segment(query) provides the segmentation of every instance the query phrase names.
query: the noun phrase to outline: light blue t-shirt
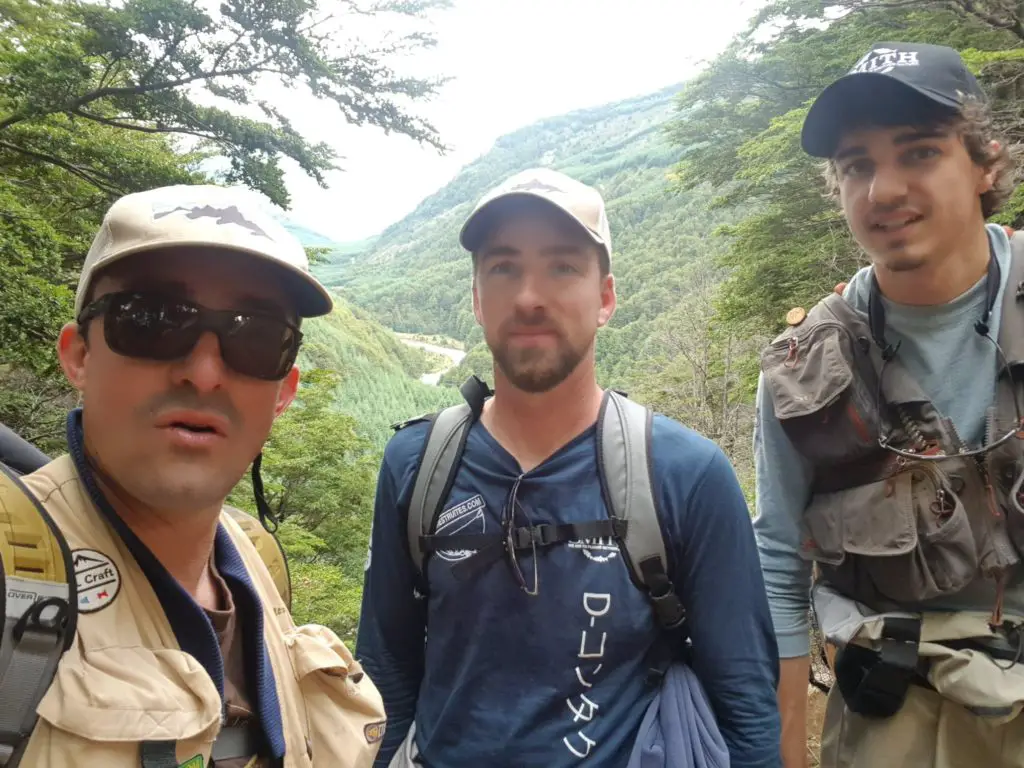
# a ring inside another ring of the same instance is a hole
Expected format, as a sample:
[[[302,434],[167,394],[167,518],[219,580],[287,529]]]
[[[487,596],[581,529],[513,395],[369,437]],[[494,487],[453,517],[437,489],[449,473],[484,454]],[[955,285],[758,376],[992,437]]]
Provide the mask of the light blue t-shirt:
[[[997,366],[996,346],[976,332],[973,326],[983,313],[987,298],[987,276],[953,301],[939,306],[908,306],[882,299],[886,315],[886,342],[900,342],[898,358],[941,412],[950,418],[963,440],[973,446],[981,445],[984,435],[987,409],[993,404]],[[754,527],[781,658],[805,656],[809,651],[808,613],[812,566],[798,554],[800,518],[811,497],[812,467],[794,447],[775,415],[771,395],[765,390],[763,373],[758,385],[754,448],[757,498]],[[996,600],[993,584],[980,578],[959,593],[920,606],[936,609],[990,610]],[[1000,268],[1002,283],[989,323],[991,338],[998,338],[1002,300],[1009,272],[1010,244],[1003,228],[988,224],[989,237]],[[859,312],[867,313],[871,266],[857,271],[843,295]],[[1003,602],[1007,612],[1024,612],[1024,585],[1008,588]]]

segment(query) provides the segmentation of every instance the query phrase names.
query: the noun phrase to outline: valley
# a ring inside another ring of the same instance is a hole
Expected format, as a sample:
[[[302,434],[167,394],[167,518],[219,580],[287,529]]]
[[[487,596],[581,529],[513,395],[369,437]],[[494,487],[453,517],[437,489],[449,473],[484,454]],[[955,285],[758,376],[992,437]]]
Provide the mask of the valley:
[[[465,167],[455,178],[375,238],[329,248],[315,270],[326,284],[377,322],[395,332],[404,344],[447,356],[444,362],[419,375],[419,382],[457,393],[457,388],[471,373],[492,380],[492,360],[471,311],[471,259],[458,243],[458,230],[478,198],[506,176],[530,167],[551,166],[601,190],[612,228],[612,270],[616,279],[618,306],[610,324],[599,333],[596,351],[599,383],[622,390],[720,441],[737,464],[743,485],[752,492],[748,436],[752,427],[749,368],[738,363],[755,348],[759,335],[736,338],[730,331],[713,328],[713,294],[724,273],[721,265],[729,240],[709,235],[738,221],[748,208],[716,206],[711,187],[681,190],[672,178],[681,153],[669,134],[684,86],[680,84],[652,93],[540,121],[497,139],[493,149]],[[394,413],[394,421],[417,414]]]
[[[263,451],[262,472],[266,500],[281,522],[278,535],[288,554],[296,622],[320,622],[340,633],[353,650],[376,489],[386,446],[397,424],[461,401],[458,386],[472,373],[492,383],[492,360],[472,313],[470,257],[458,244],[458,230],[478,199],[502,179],[527,167],[550,166],[599,189],[608,205],[618,305],[610,323],[597,334],[598,383],[618,390],[714,440],[729,457],[754,515],[753,443],[759,351],[782,328],[791,307],[809,308],[865,262],[835,202],[825,194],[821,164],[800,151],[800,133],[809,100],[853,63],[873,40],[906,39],[956,47],[992,98],[997,132],[1020,144],[1023,134],[1024,26],[1012,3],[913,0],[768,2],[727,48],[684,83],[543,119],[508,132],[400,219],[373,236],[339,244],[286,210],[296,202],[279,162],[288,157],[327,185],[329,158],[299,135],[304,114],[282,127],[260,122],[257,115],[294,114],[272,104],[251,104],[253,120],[192,103],[182,83],[229,106],[248,103],[250,87],[172,78],[159,87],[110,88],[158,75],[164,65],[192,70],[190,14],[172,14],[158,24],[179,41],[164,51],[136,45],[129,56],[120,39],[137,31],[136,9],[107,8],[85,19],[77,5],[60,1],[50,4],[15,3],[0,18],[23,32],[19,46],[0,47],[0,361],[0,421],[54,457],[66,450],[66,412],[82,402],[55,360],[54,343],[73,313],[76,281],[109,203],[124,193],[170,184],[229,183],[264,193],[283,225],[305,245],[314,272],[336,297],[333,313],[303,323],[296,399],[276,421]],[[407,133],[375,89],[392,69],[380,62],[366,67],[366,82],[350,83],[369,100],[364,124]],[[1024,186],[1019,185],[992,221],[1020,228],[1024,218]],[[255,515],[252,483],[246,475],[229,496],[230,503]],[[180,129],[214,131],[195,152],[184,150]],[[207,154],[226,153],[226,173],[209,171]],[[280,8],[269,3],[258,17],[275,26]],[[681,63],[657,83],[681,80],[688,68]],[[53,69],[63,61],[74,76],[54,80]],[[396,164],[382,161],[380,174],[396,173]]]
[[[441,346],[420,340],[413,336],[400,333],[396,334],[403,343],[411,347],[417,348],[431,354],[435,361],[440,358],[439,368],[436,362],[432,371],[421,374],[419,379],[422,383],[433,386],[437,386],[444,375],[450,370],[460,364],[467,354],[464,350],[451,347]]]

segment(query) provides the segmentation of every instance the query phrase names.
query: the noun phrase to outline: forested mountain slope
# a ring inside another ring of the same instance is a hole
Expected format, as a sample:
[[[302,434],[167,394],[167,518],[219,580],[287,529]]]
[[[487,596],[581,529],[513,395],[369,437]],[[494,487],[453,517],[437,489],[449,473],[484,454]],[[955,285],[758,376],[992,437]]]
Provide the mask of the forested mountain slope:
[[[457,241],[459,229],[478,198],[500,180],[526,167],[547,165],[600,188],[605,197],[613,234],[613,271],[618,282],[619,306],[610,328],[602,334],[599,352],[600,376],[610,384],[627,387],[633,377],[637,353],[655,338],[655,320],[679,305],[688,291],[689,275],[714,250],[706,235],[718,225],[732,220],[735,211],[709,211],[709,194],[699,191],[681,193],[672,189],[668,173],[681,154],[664,131],[679,91],[678,85],[652,94],[537,122],[499,139],[492,150],[462,170],[452,182],[426,200],[411,214],[385,231],[363,253],[332,254],[319,269],[329,283],[384,324],[399,331],[441,333],[463,340],[470,347],[481,339],[470,305],[470,260]],[[490,363],[486,349],[477,346],[448,381],[473,370],[485,373]]]
[[[410,414],[419,414],[456,401],[458,393],[446,388],[431,387],[420,382],[418,376],[429,371],[431,362],[423,352],[400,342],[396,335],[369,316],[367,312],[336,296],[334,312],[329,316],[303,323],[304,343],[298,362],[300,368],[326,369],[337,372],[339,380],[335,401],[338,410],[355,418],[359,432],[369,438],[377,449],[382,449],[391,432],[390,425]]]
[[[406,331],[443,333],[465,341],[470,351],[462,365],[441,380],[453,384],[471,371],[488,374],[491,360],[469,310],[470,262],[456,241],[458,230],[479,196],[506,176],[529,166],[548,165],[600,188],[608,204],[620,306],[610,326],[598,335],[598,371],[602,384],[619,387],[719,441],[751,492],[752,399],[759,349],[781,326],[788,307],[809,306],[865,262],[834,201],[825,198],[821,164],[801,152],[798,135],[809,100],[879,41],[903,40],[947,44],[961,51],[994,100],[996,125],[1013,142],[1024,136],[1021,75],[1024,52],[1024,13],[998,0],[787,0],[768,4],[701,75],[683,86],[542,121],[498,139],[493,149],[364,248],[333,254],[322,269],[326,280],[389,327]],[[1024,198],[1020,188],[999,220],[1019,224]]]

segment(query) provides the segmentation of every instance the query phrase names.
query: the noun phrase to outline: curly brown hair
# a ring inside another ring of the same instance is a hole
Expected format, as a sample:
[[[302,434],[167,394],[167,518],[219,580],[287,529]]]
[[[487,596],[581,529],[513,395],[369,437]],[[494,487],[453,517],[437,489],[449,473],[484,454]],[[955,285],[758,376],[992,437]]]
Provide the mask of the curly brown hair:
[[[1013,192],[1015,185],[1015,161],[1008,144],[995,130],[991,112],[985,105],[975,100],[970,100],[956,115],[940,120],[940,124],[952,126],[960,136],[971,159],[975,164],[987,170],[996,169],[992,187],[980,196],[984,219],[988,218],[997,213]],[[824,173],[828,196],[837,199],[839,192],[839,179],[834,161],[830,159],[824,162]],[[998,143],[999,149],[993,152],[991,144],[994,140]],[[927,125],[934,127],[936,121],[930,120]]]

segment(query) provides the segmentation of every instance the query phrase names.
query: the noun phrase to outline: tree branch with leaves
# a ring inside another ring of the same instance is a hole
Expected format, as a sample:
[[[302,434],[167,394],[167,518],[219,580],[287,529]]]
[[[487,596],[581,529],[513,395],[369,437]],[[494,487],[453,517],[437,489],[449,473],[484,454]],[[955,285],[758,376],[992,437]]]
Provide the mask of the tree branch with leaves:
[[[112,195],[133,190],[130,178],[107,179],[99,169],[73,162],[59,152],[43,153],[30,142],[33,131],[57,118],[94,122],[129,131],[167,134],[195,142],[194,147],[228,158],[225,182],[246,184],[287,209],[289,201],[279,161],[288,157],[323,187],[326,173],[336,168],[337,154],[325,143],[308,141],[280,107],[255,95],[275,84],[333,104],[340,120],[353,125],[375,127],[445,151],[433,125],[410,112],[411,103],[433,96],[443,80],[404,76],[393,70],[391,61],[434,44],[433,36],[418,28],[373,44],[357,42],[347,28],[365,29],[370,18],[375,25],[420,23],[429,11],[448,5],[444,0],[376,2],[297,0],[226,0],[215,13],[196,0],[128,0],[117,5],[83,0],[0,0],[0,76],[5,84],[0,94],[0,155],[16,153],[61,167]]]

